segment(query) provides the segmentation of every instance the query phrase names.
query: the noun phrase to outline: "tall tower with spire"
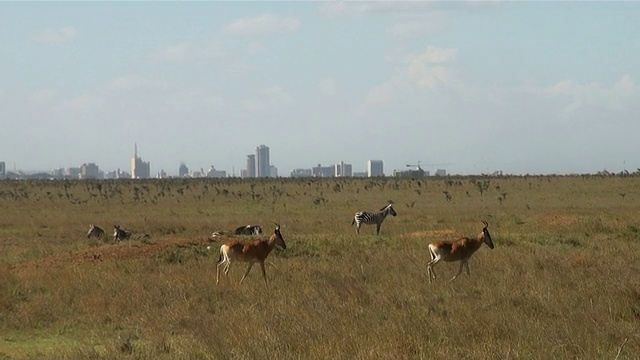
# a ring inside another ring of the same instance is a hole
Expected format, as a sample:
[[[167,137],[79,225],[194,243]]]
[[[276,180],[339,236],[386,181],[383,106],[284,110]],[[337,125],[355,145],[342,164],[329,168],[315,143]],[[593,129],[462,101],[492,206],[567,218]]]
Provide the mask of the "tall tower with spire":
[[[137,143],[134,143],[134,155],[131,161],[131,176],[133,179],[137,179],[150,178],[150,162],[145,162],[138,156],[137,147]]]

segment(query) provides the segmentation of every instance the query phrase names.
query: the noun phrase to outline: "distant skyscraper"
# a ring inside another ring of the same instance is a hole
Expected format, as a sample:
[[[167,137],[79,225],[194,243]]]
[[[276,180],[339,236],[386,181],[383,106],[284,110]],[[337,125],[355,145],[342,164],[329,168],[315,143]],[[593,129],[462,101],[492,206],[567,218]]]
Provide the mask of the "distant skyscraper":
[[[383,161],[381,160],[369,160],[367,163],[367,176],[370,177],[379,177],[384,176],[383,165]]]
[[[4,161],[3,161],[1,162],[0,163],[0,176],[5,176],[6,174],[6,165]]]
[[[95,163],[84,163],[80,168],[80,178],[83,179],[98,179],[102,178],[99,168]]]
[[[189,175],[189,169],[184,162],[182,162],[180,163],[179,172],[179,177],[188,177]]]
[[[150,162],[145,162],[138,156],[137,151],[137,144],[135,144],[134,149],[134,156],[131,160],[131,178],[135,179],[139,179],[150,178]]]
[[[337,177],[351,177],[352,175],[352,165],[350,164],[345,164],[342,160],[340,163],[336,164],[334,168],[335,168],[334,176]]]
[[[257,177],[268,177],[272,174],[270,174],[269,149],[269,146],[261,145],[256,148],[256,173]]]
[[[248,155],[247,156],[246,170],[244,176],[244,177],[249,178],[255,178],[256,176],[256,156],[252,154]]]

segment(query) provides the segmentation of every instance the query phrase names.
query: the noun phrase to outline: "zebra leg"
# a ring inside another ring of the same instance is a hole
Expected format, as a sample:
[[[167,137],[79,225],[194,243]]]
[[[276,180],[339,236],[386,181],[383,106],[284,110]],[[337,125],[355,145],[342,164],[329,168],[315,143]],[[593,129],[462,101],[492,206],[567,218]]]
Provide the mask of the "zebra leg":
[[[381,234],[380,233],[380,231],[381,223],[377,223],[376,226],[377,231],[377,235]]]

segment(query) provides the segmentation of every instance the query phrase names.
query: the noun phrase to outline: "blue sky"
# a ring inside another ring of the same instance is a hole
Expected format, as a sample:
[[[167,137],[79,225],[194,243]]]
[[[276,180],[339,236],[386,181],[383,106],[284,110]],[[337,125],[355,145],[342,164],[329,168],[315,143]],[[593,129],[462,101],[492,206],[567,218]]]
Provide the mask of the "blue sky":
[[[440,164],[453,174],[487,173],[497,170],[516,174],[583,173],[640,169],[640,87],[640,2],[271,2],[0,2],[0,119],[2,126],[0,157],[9,169],[46,170],[94,162],[104,170],[128,169],[135,142],[154,174],[162,169],[174,175],[183,160],[192,170],[212,166],[236,175],[259,144],[270,146],[272,162],[284,177],[293,169],[344,162],[352,164],[354,171],[364,171],[367,159],[384,159],[386,174],[409,164]]]

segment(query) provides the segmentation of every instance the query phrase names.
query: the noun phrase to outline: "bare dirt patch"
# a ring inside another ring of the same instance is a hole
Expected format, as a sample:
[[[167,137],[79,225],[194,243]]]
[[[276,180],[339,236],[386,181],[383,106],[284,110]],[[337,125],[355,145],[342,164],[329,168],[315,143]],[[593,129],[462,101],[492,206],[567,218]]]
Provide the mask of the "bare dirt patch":
[[[148,258],[155,256],[164,250],[176,247],[189,247],[216,244],[220,244],[227,240],[223,238],[217,238],[214,240],[204,237],[192,238],[170,237],[165,237],[157,239],[152,239],[148,241],[124,241],[120,243],[106,243],[102,245],[81,250],[42,258],[14,265],[13,269],[16,273],[25,275],[31,273],[40,271],[43,269],[51,269],[74,266],[82,266],[99,262],[108,261],[114,261]]]

